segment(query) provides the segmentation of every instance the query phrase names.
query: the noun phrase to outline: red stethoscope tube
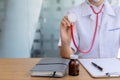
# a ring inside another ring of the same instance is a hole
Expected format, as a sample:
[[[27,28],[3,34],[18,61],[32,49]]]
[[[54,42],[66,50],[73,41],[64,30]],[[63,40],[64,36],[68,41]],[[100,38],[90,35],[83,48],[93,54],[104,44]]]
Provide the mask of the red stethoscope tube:
[[[71,25],[71,34],[73,42],[75,46],[79,52],[85,54],[89,53],[92,49],[96,38],[96,35],[98,27],[98,18],[100,17],[98,17],[100,13],[101,13],[104,6],[104,5],[103,3],[102,7],[99,12],[95,12],[94,8],[91,6],[90,7],[96,16],[96,23],[94,32],[91,46],[90,47],[87,51],[82,51],[77,45],[74,38],[73,26],[74,27],[72,23]]]

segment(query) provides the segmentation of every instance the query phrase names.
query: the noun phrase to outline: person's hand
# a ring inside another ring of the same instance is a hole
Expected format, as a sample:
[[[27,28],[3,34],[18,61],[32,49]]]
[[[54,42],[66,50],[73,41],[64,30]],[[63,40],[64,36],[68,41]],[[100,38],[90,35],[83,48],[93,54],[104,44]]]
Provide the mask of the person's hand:
[[[70,46],[71,40],[71,31],[70,26],[71,28],[71,23],[69,21],[67,16],[64,16],[61,22],[60,28],[60,32],[61,40],[62,44],[69,46]]]
[[[67,58],[70,59],[70,55],[73,54],[74,54],[74,50],[70,47],[71,41],[71,36],[72,38],[71,33],[71,25],[75,26],[73,25],[74,24],[69,22],[71,21],[69,21],[67,16],[64,16],[61,22],[60,29],[61,42],[62,46],[60,48],[60,53],[63,58]]]

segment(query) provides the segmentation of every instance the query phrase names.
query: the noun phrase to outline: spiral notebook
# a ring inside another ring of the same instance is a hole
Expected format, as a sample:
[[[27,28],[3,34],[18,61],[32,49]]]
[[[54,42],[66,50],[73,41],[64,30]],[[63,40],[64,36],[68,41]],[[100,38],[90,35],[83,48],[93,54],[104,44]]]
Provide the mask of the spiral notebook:
[[[83,66],[88,72],[91,76],[96,78],[99,77],[97,78],[104,77],[120,77],[120,60],[115,58],[101,58],[103,59],[99,58],[101,59],[79,59],[81,64],[83,65]],[[94,66],[92,63],[92,62],[96,63],[98,65],[102,68],[103,68],[103,71],[99,70],[98,67]]]

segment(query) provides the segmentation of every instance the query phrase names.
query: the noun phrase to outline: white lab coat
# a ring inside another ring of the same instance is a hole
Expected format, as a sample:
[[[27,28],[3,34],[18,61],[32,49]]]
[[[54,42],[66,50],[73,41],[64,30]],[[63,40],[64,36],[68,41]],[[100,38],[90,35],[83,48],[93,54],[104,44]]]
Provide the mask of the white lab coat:
[[[73,43],[72,41],[71,43],[71,49],[72,47],[75,51],[75,53],[79,55],[79,58],[108,58],[117,57],[118,53],[118,50],[120,46],[120,8],[118,7],[112,6],[107,2],[105,2],[105,5],[103,10],[101,14],[102,15],[99,19],[99,26],[97,32],[96,39],[93,47],[91,51],[87,54],[85,54],[78,52]],[[73,13],[77,16],[77,20],[74,33],[75,39],[76,42],[80,49],[84,51],[88,50],[90,48],[94,32],[95,26],[96,16],[91,9],[87,2],[85,2],[80,5],[74,8],[67,12],[69,13]],[[61,46],[61,40],[59,40],[58,46]]]

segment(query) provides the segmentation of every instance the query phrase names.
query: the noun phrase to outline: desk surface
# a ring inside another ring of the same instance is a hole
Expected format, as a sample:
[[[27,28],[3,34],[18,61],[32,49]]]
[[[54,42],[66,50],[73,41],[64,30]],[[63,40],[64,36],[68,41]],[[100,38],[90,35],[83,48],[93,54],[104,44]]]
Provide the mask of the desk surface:
[[[35,64],[41,59],[37,58],[32,58],[30,59],[0,59],[0,80],[120,80],[120,78],[102,78],[96,79],[91,77],[85,69],[80,65],[80,72],[79,76],[73,77],[74,76],[69,76],[67,72],[66,75],[66,76],[62,78],[55,78],[39,77],[31,77],[30,75],[30,71]]]

